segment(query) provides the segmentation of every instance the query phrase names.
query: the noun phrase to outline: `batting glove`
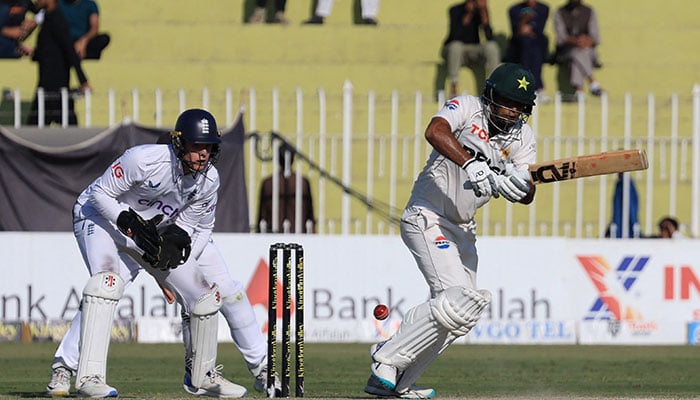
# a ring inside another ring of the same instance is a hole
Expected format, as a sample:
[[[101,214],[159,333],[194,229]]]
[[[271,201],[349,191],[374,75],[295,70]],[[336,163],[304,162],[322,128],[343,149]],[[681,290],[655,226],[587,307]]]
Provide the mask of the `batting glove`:
[[[478,161],[474,158],[472,158],[463,165],[462,167],[467,173],[471,188],[477,197],[485,196],[488,197],[493,196],[498,198],[499,194],[496,183],[496,175],[484,161]],[[465,188],[470,185],[465,184]]]
[[[502,175],[497,177],[498,185],[498,192],[509,201],[515,203],[523,199],[529,192],[531,190],[532,184],[530,180],[529,171],[521,171],[515,170],[509,175]]]

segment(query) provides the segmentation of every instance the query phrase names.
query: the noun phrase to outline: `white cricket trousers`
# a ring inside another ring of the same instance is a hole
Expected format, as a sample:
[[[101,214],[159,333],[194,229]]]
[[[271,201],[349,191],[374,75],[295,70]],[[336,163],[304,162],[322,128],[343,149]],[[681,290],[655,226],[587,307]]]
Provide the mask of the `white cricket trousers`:
[[[467,226],[455,224],[424,208],[411,206],[406,208],[401,219],[400,230],[402,239],[411,252],[430,289],[431,298],[446,289],[454,286],[476,289],[476,277],[478,258],[475,242],[476,238],[474,234]]]

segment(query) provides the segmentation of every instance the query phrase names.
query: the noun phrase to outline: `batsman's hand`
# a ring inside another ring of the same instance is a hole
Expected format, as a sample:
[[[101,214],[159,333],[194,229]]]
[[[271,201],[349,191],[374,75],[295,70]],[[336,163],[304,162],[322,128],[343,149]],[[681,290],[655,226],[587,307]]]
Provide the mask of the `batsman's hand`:
[[[146,221],[133,209],[129,208],[128,211],[122,211],[117,218],[117,228],[125,235],[131,238],[140,249],[144,251],[143,259],[151,265],[153,265],[158,262],[161,253],[162,239],[157,230],[157,226],[162,220],[164,216],[160,214],[151,219]]]
[[[471,188],[477,197],[485,196],[489,197],[493,195],[496,199],[499,195],[498,188],[496,182],[496,175],[484,161],[478,161],[474,158],[472,158],[463,165],[462,167],[467,173]],[[465,187],[470,186],[465,184]]]
[[[176,225],[172,224],[167,226],[161,235],[162,241],[162,249],[159,260],[152,266],[163,271],[176,268],[180,265],[187,261],[191,251],[191,239],[187,232]]]
[[[498,185],[498,191],[504,198],[513,203],[521,201],[530,191],[532,187],[529,171],[509,170],[507,167],[507,175],[502,175],[497,177]]]

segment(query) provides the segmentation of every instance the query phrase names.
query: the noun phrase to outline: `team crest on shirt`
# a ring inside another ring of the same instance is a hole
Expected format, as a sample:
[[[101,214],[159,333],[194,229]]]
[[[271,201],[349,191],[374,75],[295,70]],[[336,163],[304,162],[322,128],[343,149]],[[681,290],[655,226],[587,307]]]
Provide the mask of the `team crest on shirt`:
[[[440,235],[434,239],[435,246],[439,249],[445,249],[449,248],[450,244],[450,242],[444,236]]]
[[[148,180],[147,184],[149,188],[154,189],[158,188],[162,182],[154,183],[150,180]]]
[[[459,101],[456,99],[452,99],[445,103],[445,107],[450,110],[456,110],[460,105]]]

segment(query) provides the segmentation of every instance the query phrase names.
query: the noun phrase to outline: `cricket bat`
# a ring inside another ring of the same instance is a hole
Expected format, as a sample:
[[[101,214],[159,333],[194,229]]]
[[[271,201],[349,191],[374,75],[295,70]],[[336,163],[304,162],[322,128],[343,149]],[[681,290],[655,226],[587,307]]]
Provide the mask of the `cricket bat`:
[[[649,168],[646,153],[644,149],[633,149],[631,150],[621,150],[605,152],[601,153],[563,158],[530,165],[529,169],[532,179],[535,184],[547,183],[608,174],[642,170]]]

